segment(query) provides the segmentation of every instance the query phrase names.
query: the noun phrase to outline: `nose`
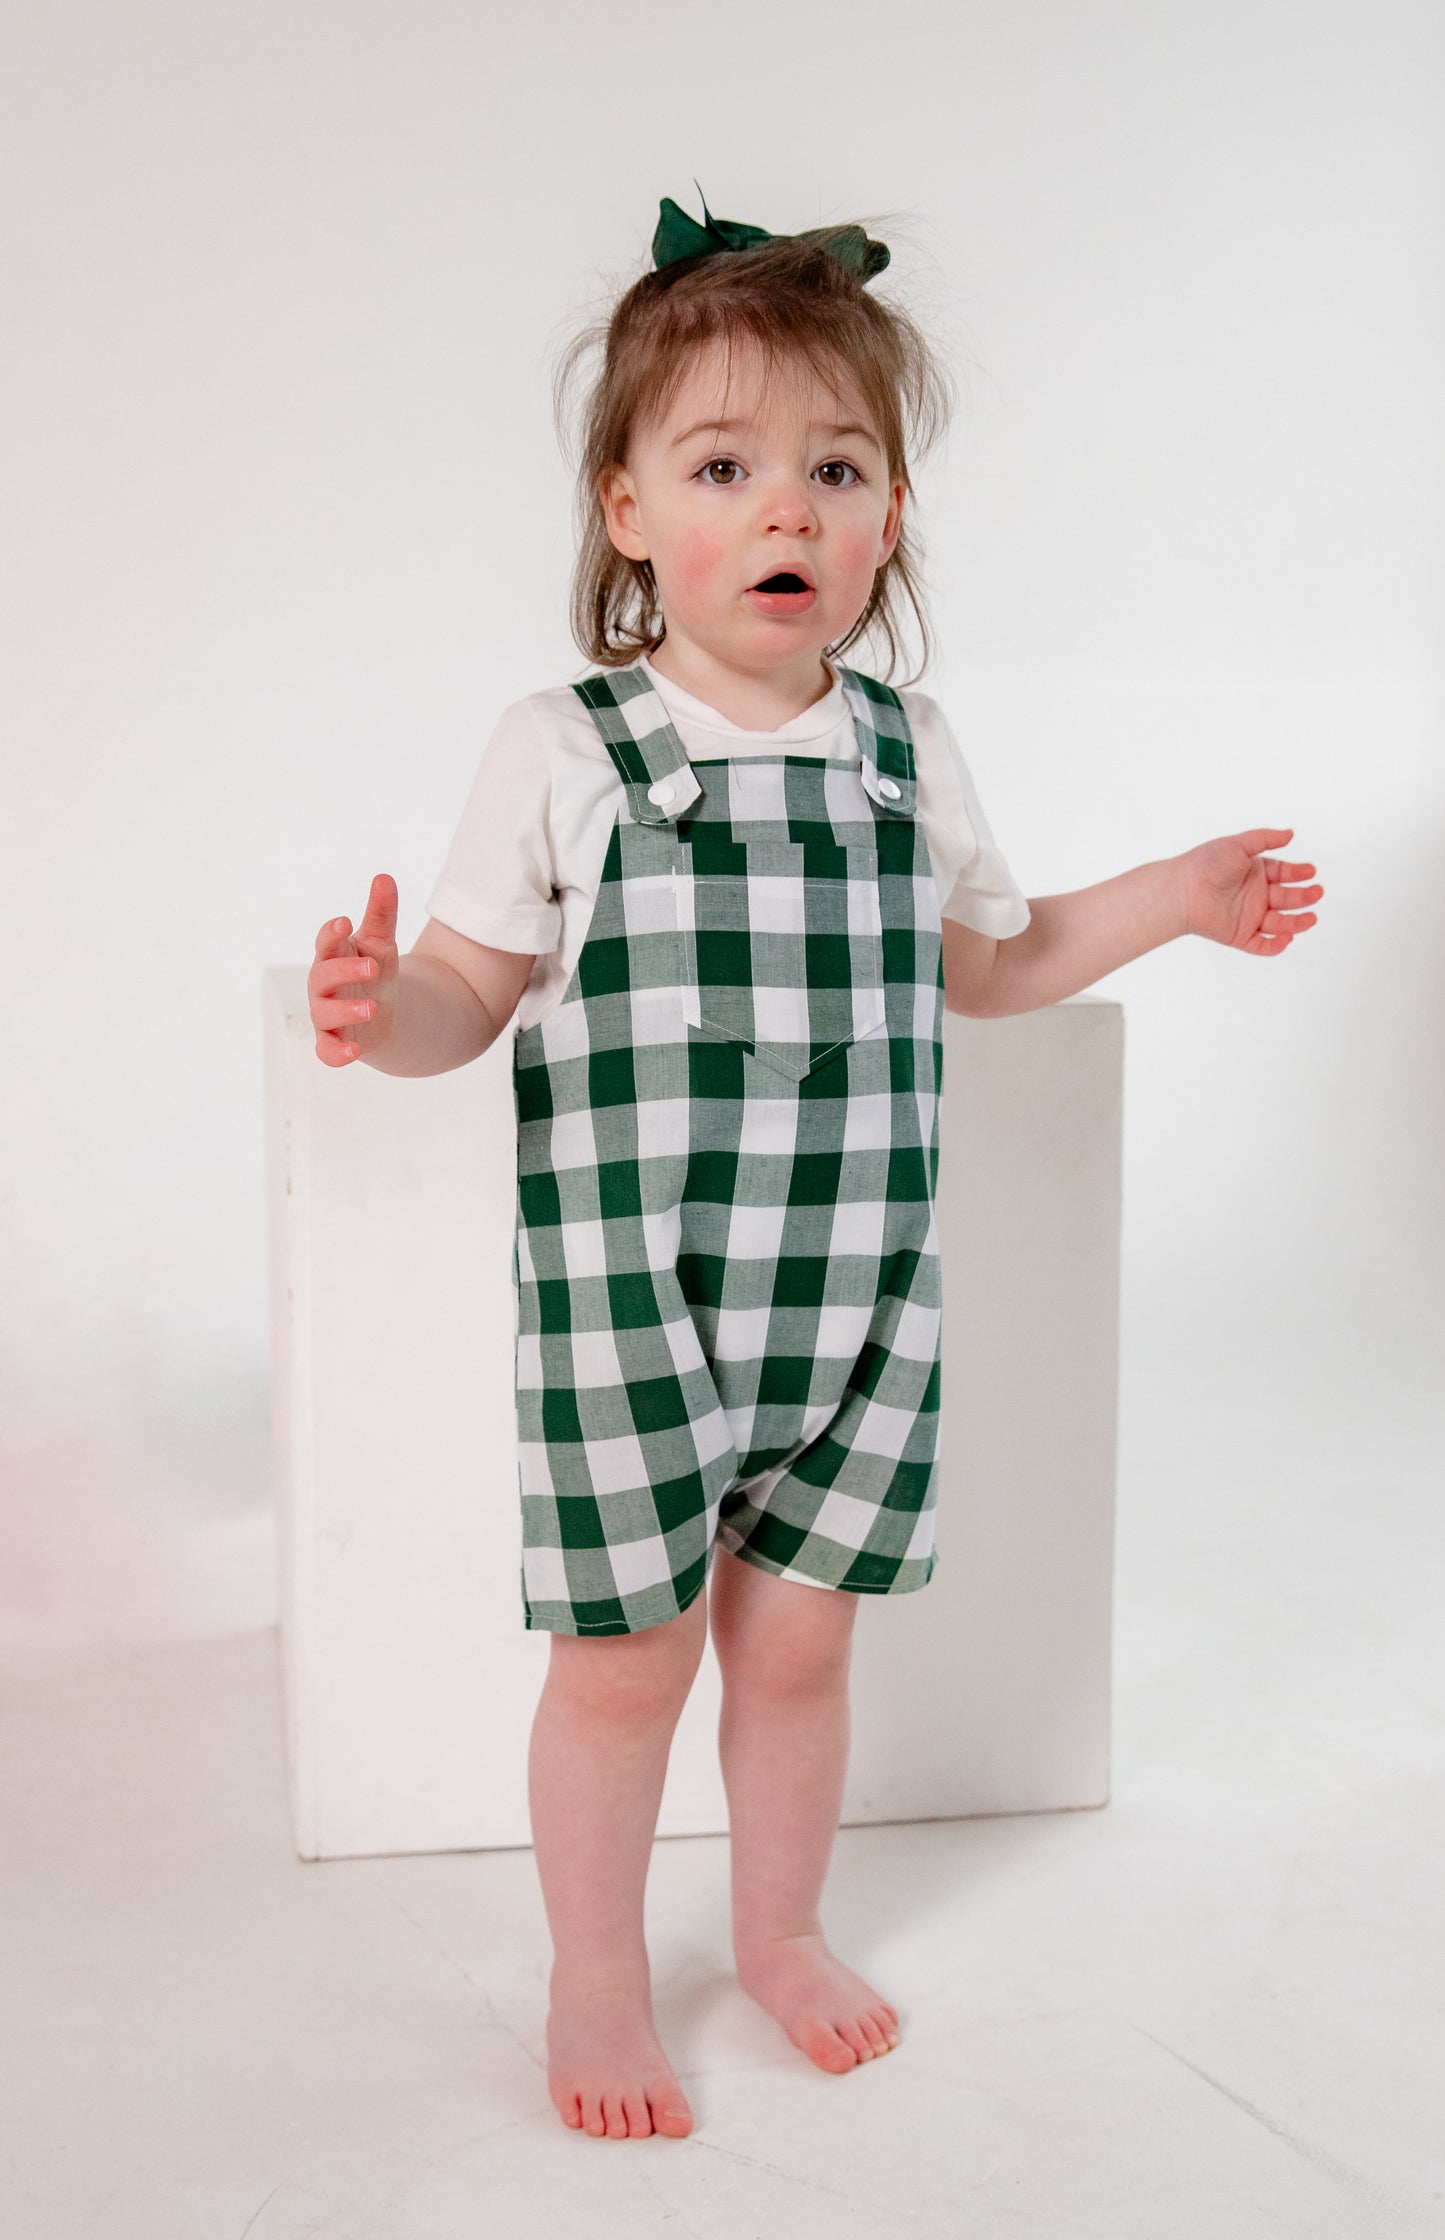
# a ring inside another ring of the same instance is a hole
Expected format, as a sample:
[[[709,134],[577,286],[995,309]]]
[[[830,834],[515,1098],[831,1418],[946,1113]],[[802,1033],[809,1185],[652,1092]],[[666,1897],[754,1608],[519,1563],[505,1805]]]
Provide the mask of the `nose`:
[[[785,471],[768,478],[762,501],[762,526],[765,532],[774,530],[787,534],[808,533],[816,527],[817,518],[810,484],[795,473]]]

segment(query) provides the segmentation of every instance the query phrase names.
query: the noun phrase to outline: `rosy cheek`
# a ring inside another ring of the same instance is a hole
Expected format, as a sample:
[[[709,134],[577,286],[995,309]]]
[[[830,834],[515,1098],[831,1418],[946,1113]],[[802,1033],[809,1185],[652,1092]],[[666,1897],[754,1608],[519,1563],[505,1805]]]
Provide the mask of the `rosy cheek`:
[[[849,534],[840,538],[835,548],[840,574],[851,581],[870,582],[875,571],[878,540],[873,535]]]
[[[726,539],[716,533],[691,529],[675,545],[672,555],[672,571],[678,590],[686,597],[696,597],[710,591],[723,570],[727,551]]]

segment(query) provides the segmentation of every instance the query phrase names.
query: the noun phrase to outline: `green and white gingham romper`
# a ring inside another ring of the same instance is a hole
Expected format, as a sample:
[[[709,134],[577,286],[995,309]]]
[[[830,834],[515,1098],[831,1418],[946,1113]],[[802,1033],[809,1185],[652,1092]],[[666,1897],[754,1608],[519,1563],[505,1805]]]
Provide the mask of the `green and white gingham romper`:
[[[635,664],[577,682],[623,785],[589,931],[560,1004],[514,1039],[520,1199],[515,1260],[523,1598],[527,1628],[572,1634],[631,1633],[678,1616],[703,1589],[715,1539],[742,1559],[797,1582],[880,1595],[922,1588],[935,1566],[941,1275],[934,1212],[942,1054],[940,903],[915,799],[914,747],[901,699],[886,683],[840,668],[859,753],[854,763],[795,755],[691,761],[647,675]]]

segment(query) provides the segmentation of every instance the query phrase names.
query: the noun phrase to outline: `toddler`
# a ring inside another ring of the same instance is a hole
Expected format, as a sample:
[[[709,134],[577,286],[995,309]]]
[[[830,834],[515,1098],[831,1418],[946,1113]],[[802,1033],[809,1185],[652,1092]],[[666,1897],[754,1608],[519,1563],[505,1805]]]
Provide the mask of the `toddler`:
[[[615,303],[586,408],[572,630],[593,669],[501,711],[416,943],[398,956],[396,883],[377,873],[363,920],[323,926],[308,981],[318,1058],[420,1076],[471,1062],[511,1023],[519,1152],[516,1364],[524,1623],[553,1637],[528,1757],[532,1831],[551,1936],[549,2089],[562,2120],[595,2136],[685,2135],[693,2113],[653,2026],[643,1893],[671,1739],[711,1627],[724,1687],[719,1749],[729,1805],[733,1942],[740,1983],[815,2065],[840,2073],[898,2046],[899,2012],[826,1943],[818,1909],[845,1784],[851,1634],[859,1597],[921,1590],[935,1565],[940,1275],[934,1214],[943,1009],[994,1018],[1050,1005],[1185,932],[1270,957],[1314,923],[1312,865],[1264,857],[1291,829],[1249,829],[1072,893],[1026,900],[1001,855],[941,707],[839,658],[873,632],[894,658],[905,595],[929,643],[908,519],[909,458],[946,415],[948,384],[913,320],[868,290],[890,253],[855,225],[788,236],[684,212],[664,197],[649,269]]]

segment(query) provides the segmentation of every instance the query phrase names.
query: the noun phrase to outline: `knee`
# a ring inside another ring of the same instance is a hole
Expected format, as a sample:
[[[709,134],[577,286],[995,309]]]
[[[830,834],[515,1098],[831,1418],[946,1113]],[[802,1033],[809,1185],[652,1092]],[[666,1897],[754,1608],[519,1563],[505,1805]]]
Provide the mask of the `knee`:
[[[725,1691],[735,1697],[757,1697],[772,1704],[832,1694],[847,1687],[851,1653],[851,1633],[832,1626],[820,1629],[800,1628],[796,1633],[740,1636],[725,1647],[719,1639],[718,1651]]]
[[[679,1617],[631,1634],[602,1636],[553,1636],[547,1684],[550,1690],[564,1692],[577,1708],[616,1726],[650,1727],[660,1719],[677,1716],[696,1676],[706,1636],[706,1608],[701,1598]]]

